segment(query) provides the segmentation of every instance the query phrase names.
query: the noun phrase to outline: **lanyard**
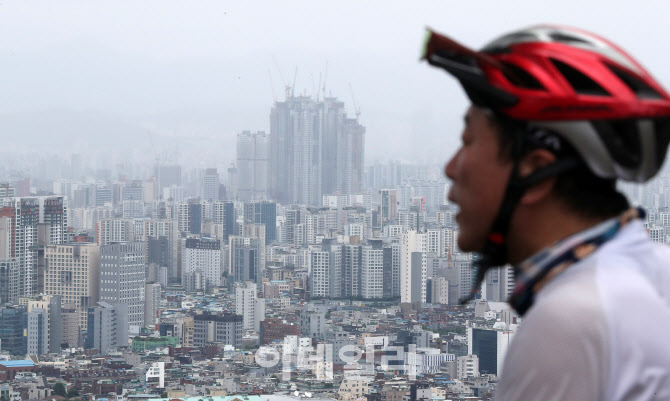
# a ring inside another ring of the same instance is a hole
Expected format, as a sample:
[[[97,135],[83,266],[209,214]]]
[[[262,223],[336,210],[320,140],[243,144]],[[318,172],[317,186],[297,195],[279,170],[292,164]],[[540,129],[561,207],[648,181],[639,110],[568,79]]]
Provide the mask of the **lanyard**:
[[[516,282],[514,290],[508,301],[521,317],[533,304],[536,293],[551,279],[573,264],[585,258],[590,255],[603,244],[610,240],[618,233],[620,229],[634,219],[643,219],[647,213],[641,208],[632,208],[617,217],[608,220],[593,227],[575,234],[554,244],[524,261],[517,267],[515,267]]]

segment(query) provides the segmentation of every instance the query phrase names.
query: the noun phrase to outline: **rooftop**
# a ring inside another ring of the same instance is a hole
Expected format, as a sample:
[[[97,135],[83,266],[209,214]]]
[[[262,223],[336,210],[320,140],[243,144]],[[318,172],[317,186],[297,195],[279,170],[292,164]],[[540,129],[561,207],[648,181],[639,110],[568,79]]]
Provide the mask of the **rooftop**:
[[[31,361],[29,360],[12,360],[10,361],[0,361],[0,365],[2,365],[6,367],[31,367],[36,365]]]

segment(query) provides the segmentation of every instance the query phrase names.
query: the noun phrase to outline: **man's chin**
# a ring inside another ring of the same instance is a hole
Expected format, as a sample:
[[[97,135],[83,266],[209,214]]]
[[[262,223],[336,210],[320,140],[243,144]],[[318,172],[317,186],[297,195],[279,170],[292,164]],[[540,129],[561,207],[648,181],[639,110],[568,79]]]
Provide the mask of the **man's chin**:
[[[468,240],[469,239],[459,236],[457,243],[460,252],[468,253],[472,252],[481,253],[485,246],[485,242]]]

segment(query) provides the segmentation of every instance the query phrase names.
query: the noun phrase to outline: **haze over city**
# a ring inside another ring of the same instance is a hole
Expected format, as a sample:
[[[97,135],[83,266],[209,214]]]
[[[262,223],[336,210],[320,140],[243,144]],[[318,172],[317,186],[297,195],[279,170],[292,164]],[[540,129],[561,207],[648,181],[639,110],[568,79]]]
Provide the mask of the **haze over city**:
[[[636,380],[656,380],[667,366],[650,365],[633,374],[647,359],[621,357],[617,351],[660,350],[663,336],[648,336],[649,320],[663,328],[668,277],[662,259],[670,242],[670,166],[660,167],[665,137],[670,138],[670,77],[668,1],[648,1],[622,8],[608,1],[377,1],[117,1],[0,1],[0,401],[487,401],[559,380],[560,392],[577,389],[566,377],[595,392],[630,384],[628,395],[643,387]],[[628,49],[659,81],[638,72],[635,63],[597,37],[562,25],[587,28]],[[464,51],[437,31],[477,50],[502,33],[540,23],[557,24],[515,32],[482,52]],[[609,355],[625,362],[624,380],[612,379],[600,368]],[[534,305],[535,292],[564,284],[566,299],[551,294]],[[609,335],[621,326],[643,336]],[[579,265],[598,270],[570,276]],[[630,344],[606,349],[612,339]],[[602,250],[623,253],[599,259]],[[615,264],[643,262],[626,270]],[[424,47],[430,64],[419,59]]]
[[[83,1],[31,2],[5,1],[0,6],[0,62],[4,70],[0,85],[0,131],[13,139],[4,143],[2,150],[23,151],[94,152],[98,150],[128,152],[127,144],[131,142],[135,157],[153,159],[155,153],[178,151],[181,161],[201,167],[218,163],[224,168],[235,157],[231,143],[240,130],[269,130],[269,110],[275,98],[284,99],[284,85],[293,86],[296,67],[295,94],[321,95],[325,82],[326,92],[345,102],[350,115],[355,114],[350,84],[367,130],[367,161],[394,159],[437,164],[443,163],[456,145],[467,102],[456,82],[418,62],[425,26],[430,26],[474,47],[481,46],[495,33],[542,22],[586,26],[632,50],[664,84],[670,83],[670,62],[661,53],[656,39],[667,35],[664,16],[670,7],[665,1],[642,2],[648,6],[628,9],[603,1],[585,2],[573,1],[545,4],[526,1],[496,2],[460,2],[430,1],[415,3],[374,1],[361,4],[350,2],[317,4],[309,1],[279,2],[182,2],[176,1],[93,3]],[[150,145],[147,129],[154,135],[154,150]]]

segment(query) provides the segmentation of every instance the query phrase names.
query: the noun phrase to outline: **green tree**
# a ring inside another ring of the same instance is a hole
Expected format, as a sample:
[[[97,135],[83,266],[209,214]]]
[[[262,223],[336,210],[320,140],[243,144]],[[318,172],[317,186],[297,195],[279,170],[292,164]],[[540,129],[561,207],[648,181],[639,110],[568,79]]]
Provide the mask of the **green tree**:
[[[63,397],[67,397],[67,393],[64,384],[61,382],[59,382],[55,384],[54,389],[54,395],[62,396]]]
[[[71,387],[67,394],[68,399],[69,398],[78,397],[79,395],[78,391],[73,387]]]

